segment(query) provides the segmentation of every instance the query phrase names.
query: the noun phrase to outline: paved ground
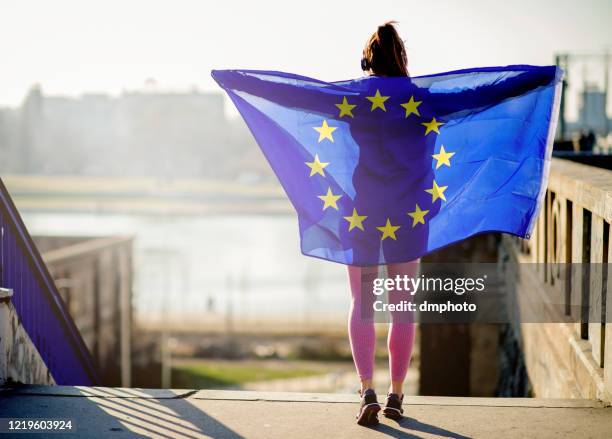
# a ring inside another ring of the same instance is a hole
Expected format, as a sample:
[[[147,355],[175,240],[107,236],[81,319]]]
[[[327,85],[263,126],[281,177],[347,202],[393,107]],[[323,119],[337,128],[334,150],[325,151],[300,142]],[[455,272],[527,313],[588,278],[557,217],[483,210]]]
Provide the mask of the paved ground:
[[[405,401],[406,419],[400,423],[384,419],[376,429],[363,428],[354,423],[358,396],[350,395],[239,391],[162,390],[28,386],[18,389],[0,391],[0,418],[70,418],[76,426],[78,436],[87,438],[172,437],[193,439],[206,437],[223,438],[361,438],[378,437],[407,438],[566,438],[612,438],[612,408],[590,400],[503,399],[485,398],[410,397]],[[48,435],[35,434],[30,437],[40,438]],[[14,437],[24,438],[30,435],[19,434]],[[48,436],[57,439],[63,435]],[[0,439],[10,435],[0,434]]]

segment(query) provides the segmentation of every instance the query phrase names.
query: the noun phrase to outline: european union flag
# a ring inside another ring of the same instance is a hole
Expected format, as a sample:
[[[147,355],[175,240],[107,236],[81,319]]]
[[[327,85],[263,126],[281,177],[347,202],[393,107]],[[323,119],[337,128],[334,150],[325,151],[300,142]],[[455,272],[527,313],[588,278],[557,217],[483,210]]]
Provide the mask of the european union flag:
[[[521,65],[515,66],[470,69],[417,77],[369,77],[329,83],[297,75],[271,71],[215,70],[211,75],[228,94],[246,122],[271,165],[298,214],[302,254],[347,264],[364,266],[409,261],[452,243],[482,232],[504,232],[528,238],[544,196],[558,112],[562,71],[554,66],[541,67]]]

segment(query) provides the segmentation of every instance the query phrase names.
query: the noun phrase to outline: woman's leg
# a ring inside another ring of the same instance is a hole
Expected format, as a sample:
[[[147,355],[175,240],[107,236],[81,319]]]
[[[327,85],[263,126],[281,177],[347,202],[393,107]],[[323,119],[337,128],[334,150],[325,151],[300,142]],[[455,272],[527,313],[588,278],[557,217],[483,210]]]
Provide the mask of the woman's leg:
[[[388,334],[388,339],[389,365],[391,382],[390,393],[394,393],[398,395],[403,395],[403,384],[407,373],[413,346],[415,331],[414,319],[412,314],[405,311],[401,312],[391,312],[391,321]],[[388,278],[394,278],[398,275],[402,277],[406,275],[410,277],[415,277],[418,273],[419,259],[405,263],[393,264],[388,264]],[[412,300],[412,296],[408,294],[395,292],[389,294],[389,303],[398,303],[402,300]]]
[[[372,378],[373,374],[375,347],[376,340],[373,314],[369,313],[362,315],[362,310],[372,310],[371,306],[361,300],[371,300],[372,294],[366,294],[362,295],[362,275],[364,280],[369,276],[377,276],[377,267],[368,267],[348,266],[349,278],[352,298],[350,308],[348,323],[349,340],[356,369],[361,381],[361,388],[362,394],[367,389],[373,388]]]

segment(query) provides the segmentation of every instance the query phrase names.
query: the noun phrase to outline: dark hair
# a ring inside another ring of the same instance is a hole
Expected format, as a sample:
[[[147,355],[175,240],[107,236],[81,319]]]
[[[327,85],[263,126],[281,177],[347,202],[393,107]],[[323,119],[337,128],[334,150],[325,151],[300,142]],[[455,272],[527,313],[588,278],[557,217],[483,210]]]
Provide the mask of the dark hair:
[[[407,63],[407,57],[404,44],[396,30],[394,25],[395,21],[390,21],[378,27],[377,31],[373,33],[367,42],[363,51],[363,55],[361,65],[363,70],[371,70],[375,75],[386,76],[408,76]]]

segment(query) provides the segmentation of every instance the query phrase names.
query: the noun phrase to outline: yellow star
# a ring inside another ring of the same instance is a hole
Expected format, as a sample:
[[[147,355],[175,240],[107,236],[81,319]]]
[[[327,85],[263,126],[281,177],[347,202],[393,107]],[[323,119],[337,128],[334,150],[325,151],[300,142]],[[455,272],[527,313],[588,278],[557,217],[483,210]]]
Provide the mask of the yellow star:
[[[324,201],[323,210],[325,210],[329,207],[333,207],[334,209],[338,210],[337,202],[339,198],[343,195],[334,195],[332,192],[331,187],[329,187],[326,195],[321,195],[317,197]]]
[[[400,105],[406,110],[405,114],[405,118],[407,118],[412,114],[416,114],[414,115],[420,116],[420,114],[418,110],[418,106],[423,102],[421,101],[414,101],[414,97],[412,96],[411,96],[409,101],[406,103]]]
[[[388,237],[393,238],[391,239],[396,240],[395,232],[402,226],[392,226],[388,217],[385,226],[377,227],[378,230],[382,232],[381,241],[385,240]]]
[[[436,170],[437,169],[443,165],[445,165],[449,167],[451,166],[450,162],[450,158],[454,155],[455,155],[455,152],[446,152],[444,146],[445,145],[441,145],[439,154],[433,154],[432,157],[437,160],[436,166]]]
[[[346,97],[343,97],[343,102],[340,104],[335,104],[336,107],[340,109],[340,112],[339,117],[342,117],[346,115],[350,116],[351,118],[355,116],[352,113],[352,109],[356,107],[358,105],[353,104],[349,104]]]
[[[441,200],[446,201],[446,196],[445,198],[444,191],[449,187],[447,186],[438,186],[434,179],[433,183],[433,187],[430,189],[425,190],[425,192],[430,193],[432,196],[432,203],[436,201],[439,197]]]
[[[310,176],[311,177],[316,174],[320,174],[321,176],[325,177],[325,175],[323,169],[329,165],[329,162],[320,162],[318,155],[319,154],[315,154],[314,161],[312,162],[305,162],[306,165],[311,169],[309,177]]]
[[[318,132],[319,132],[319,137],[318,141],[319,143],[324,139],[328,139],[332,142],[334,142],[332,135],[332,133],[338,128],[336,127],[331,127],[328,125],[326,120],[323,120],[322,126],[320,127],[314,127],[312,128]]]
[[[443,125],[446,123],[438,122],[435,117],[434,116],[430,122],[426,122],[420,123],[427,128],[426,129],[425,135],[429,134],[432,131],[438,134],[439,134],[439,126]]]
[[[418,204],[416,204],[415,211],[407,213],[407,215],[413,218],[413,222],[412,227],[414,228],[418,223],[425,224],[425,220],[424,219],[425,215],[430,211],[428,210],[421,210]]]
[[[372,102],[371,109],[371,111],[373,111],[377,108],[379,108],[383,110],[383,111],[387,111],[385,107],[384,102],[389,99],[390,96],[381,96],[380,92],[377,88],[377,90],[374,96],[368,96],[365,98]]]
[[[353,208],[352,216],[348,216],[342,217],[349,222],[349,231],[356,227],[363,231],[364,231],[363,222],[367,217],[368,216],[361,215],[363,216],[358,215],[358,214],[355,208]]]

